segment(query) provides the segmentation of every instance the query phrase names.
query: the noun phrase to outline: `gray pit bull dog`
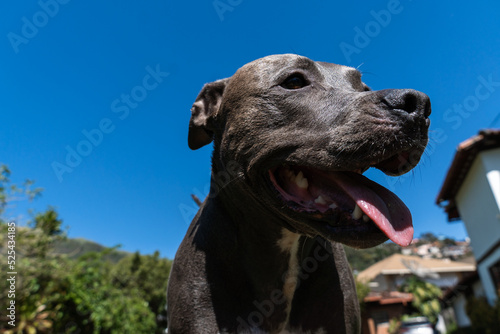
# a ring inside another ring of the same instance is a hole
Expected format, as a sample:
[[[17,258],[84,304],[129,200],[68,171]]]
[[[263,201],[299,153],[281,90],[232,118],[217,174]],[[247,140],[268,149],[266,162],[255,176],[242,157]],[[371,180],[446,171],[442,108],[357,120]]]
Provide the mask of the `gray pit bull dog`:
[[[169,334],[208,333],[360,333],[359,310],[354,281],[341,244],[359,248],[373,247],[389,239],[402,246],[408,245],[414,236],[410,211],[395,194],[361,174],[372,166],[390,175],[400,175],[409,171],[418,163],[428,141],[430,102],[426,94],[410,89],[390,89],[373,91],[362,82],[360,72],[353,68],[324,62],[316,62],[302,56],[286,54],[265,57],[243,66],[232,77],[204,85],[193,106],[188,139],[189,147],[195,150],[214,141],[211,190],[192,223],[176,255],[170,277],[167,295]]]

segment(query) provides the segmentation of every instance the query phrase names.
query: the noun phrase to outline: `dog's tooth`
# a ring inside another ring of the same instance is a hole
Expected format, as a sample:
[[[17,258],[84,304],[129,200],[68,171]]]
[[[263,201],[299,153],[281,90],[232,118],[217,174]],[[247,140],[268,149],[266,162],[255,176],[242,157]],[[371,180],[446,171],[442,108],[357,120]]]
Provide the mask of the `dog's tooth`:
[[[336,203],[331,203],[329,206],[329,208],[333,209],[333,210],[337,208],[338,207]]]
[[[363,221],[365,222],[369,222],[370,220],[370,218],[365,214],[363,214]]]
[[[327,204],[327,203],[324,198],[320,195],[315,199],[315,203],[318,204],[323,204],[323,205]]]
[[[298,184],[300,188],[304,189],[308,189],[309,183],[308,185],[308,180],[305,178],[302,179],[300,184]]]
[[[303,189],[307,189],[308,187],[308,182],[307,178],[305,178],[302,171],[299,171],[299,172],[295,178],[295,182],[299,187],[299,188]]]
[[[352,214],[352,218],[356,220],[362,218],[363,214],[363,213],[360,207],[356,204],[355,208],[354,209]]]

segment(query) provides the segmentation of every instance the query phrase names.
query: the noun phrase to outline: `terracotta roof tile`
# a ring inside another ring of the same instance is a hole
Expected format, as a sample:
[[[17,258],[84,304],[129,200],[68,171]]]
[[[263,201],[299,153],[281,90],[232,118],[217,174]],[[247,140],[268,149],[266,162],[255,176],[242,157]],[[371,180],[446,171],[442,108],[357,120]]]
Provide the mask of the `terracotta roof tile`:
[[[466,140],[459,144],[458,148],[451,165],[448,171],[441,189],[435,202],[446,210],[445,211],[448,215],[448,220],[451,221],[459,219],[460,215],[455,203],[455,197],[462,184],[478,153],[482,151],[500,147],[500,129],[487,129],[479,131],[479,134]]]

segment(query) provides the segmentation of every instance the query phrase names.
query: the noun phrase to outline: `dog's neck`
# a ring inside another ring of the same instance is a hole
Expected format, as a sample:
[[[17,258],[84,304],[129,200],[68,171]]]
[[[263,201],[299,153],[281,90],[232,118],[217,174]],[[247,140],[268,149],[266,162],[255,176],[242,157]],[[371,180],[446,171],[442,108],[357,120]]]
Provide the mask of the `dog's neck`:
[[[212,254],[232,267],[219,274],[227,276],[220,281],[227,281],[228,276],[234,285],[247,291],[232,291],[243,297],[237,302],[245,307],[248,316],[237,320],[242,326],[267,328],[271,332],[278,332],[285,329],[290,314],[292,302],[298,279],[300,246],[304,239],[301,235],[292,232],[284,227],[282,222],[277,219],[273,219],[271,215],[263,215],[261,210],[268,210],[247,194],[233,194],[233,187],[230,185],[224,188],[219,188],[217,193],[211,193],[202,207],[202,215],[212,215],[209,230],[218,244],[210,244],[209,251],[216,249]],[[231,240],[224,239],[224,235],[231,236]],[[211,261],[209,252],[207,254],[207,262]],[[213,219],[214,214],[218,215],[218,219]],[[220,259],[220,254],[225,254],[223,259]],[[262,216],[270,217],[263,221]],[[233,285],[229,284],[226,288],[230,289]]]

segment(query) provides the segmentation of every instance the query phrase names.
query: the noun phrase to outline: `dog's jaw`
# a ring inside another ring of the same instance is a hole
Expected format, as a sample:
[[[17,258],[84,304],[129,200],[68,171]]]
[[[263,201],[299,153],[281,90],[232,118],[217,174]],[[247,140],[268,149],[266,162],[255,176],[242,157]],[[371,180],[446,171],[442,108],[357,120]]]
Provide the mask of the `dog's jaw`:
[[[411,215],[408,209],[397,196],[385,188],[357,173],[349,172],[328,172],[302,167],[293,167],[280,167],[269,171],[270,182],[276,191],[278,199],[284,202],[287,209],[295,212],[302,217],[302,222],[331,240],[341,241],[349,245],[357,247],[367,247],[373,245],[373,242],[380,242],[380,232],[399,245],[406,246],[412,242],[413,230]],[[352,241],[348,241],[354,232],[357,236]],[[313,223],[309,223],[310,218],[314,219]]]

